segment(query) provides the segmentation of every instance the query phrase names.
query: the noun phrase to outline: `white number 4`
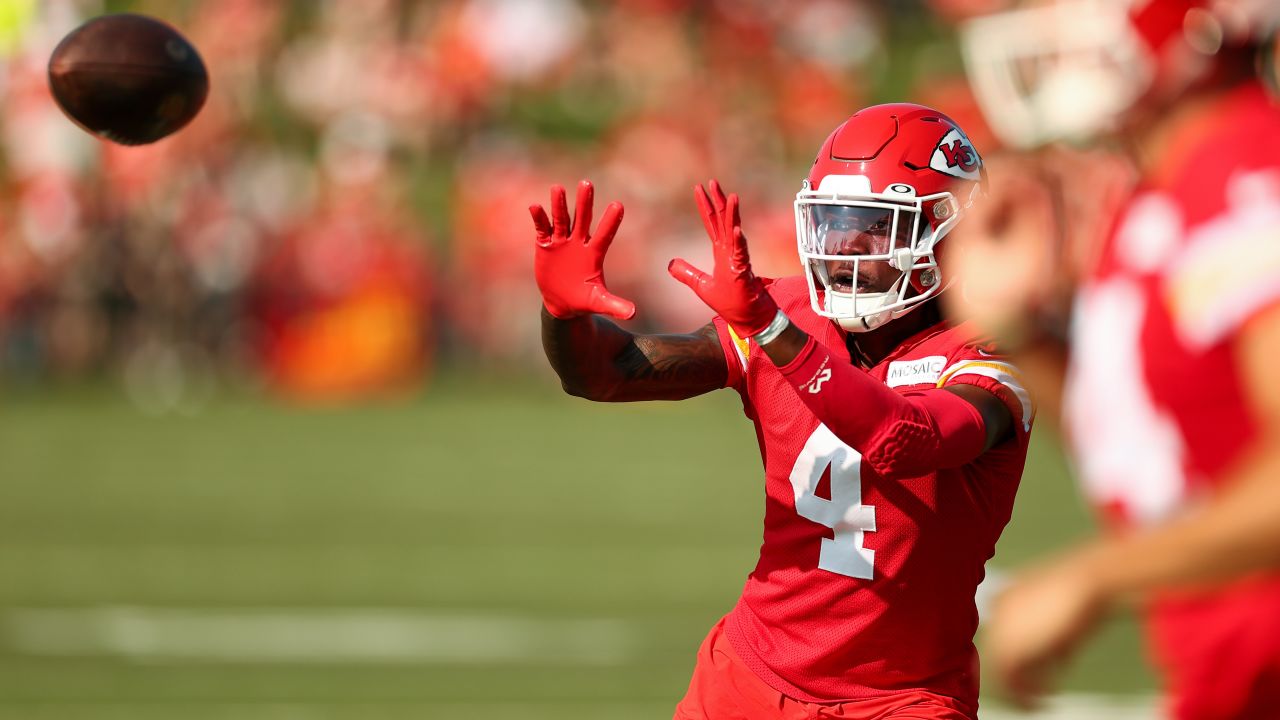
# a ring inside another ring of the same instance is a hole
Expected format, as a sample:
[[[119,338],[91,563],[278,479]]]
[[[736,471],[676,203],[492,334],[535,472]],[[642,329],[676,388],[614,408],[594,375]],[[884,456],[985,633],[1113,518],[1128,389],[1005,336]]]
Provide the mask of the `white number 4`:
[[[820,424],[801,451],[791,472],[790,479],[794,492],[796,510],[800,516],[833,530],[834,538],[822,538],[818,567],[831,572],[862,579],[873,579],[874,551],[863,547],[864,532],[875,531],[875,507],[861,504],[860,453],[839,440],[824,424]],[[815,495],[817,487],[828,467],[830,471],[830,500]]]

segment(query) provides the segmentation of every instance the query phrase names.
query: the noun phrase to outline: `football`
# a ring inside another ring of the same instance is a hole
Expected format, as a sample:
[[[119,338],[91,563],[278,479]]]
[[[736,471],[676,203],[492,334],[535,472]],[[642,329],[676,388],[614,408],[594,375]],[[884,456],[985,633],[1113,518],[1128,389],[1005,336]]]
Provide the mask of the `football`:
[[[204,104],[210,84],[205,66],[195,47],[168,23],[142,15],[124,13],[106,15],[91,19],[67,35],[54,50],[48,63],[48,80],[53,97],[66,115],[86,130],[108,140],[127,146],[154,142],[182,128],[193,119]]]

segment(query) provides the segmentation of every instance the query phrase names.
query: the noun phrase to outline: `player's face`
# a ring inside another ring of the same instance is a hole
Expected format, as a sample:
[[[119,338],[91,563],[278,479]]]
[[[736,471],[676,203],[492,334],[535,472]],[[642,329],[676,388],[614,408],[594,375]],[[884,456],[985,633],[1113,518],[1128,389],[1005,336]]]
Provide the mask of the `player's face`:
[[[822,242],[823,254],[856,256],[884,255],[890,252],[890,238],[894,225],[894,212],[888,209],[839,206],[814,209],[818,222],[818,234]],[[828,260],[824,263],[833,288],[836,292],[852,292],[855,287],[859,293],[877,293],[888,292],[902,275],[885,260],[862,261],[856,264],[851,261]],[[909,246],[909,215],[900,216],[897,241],[893,248]]]

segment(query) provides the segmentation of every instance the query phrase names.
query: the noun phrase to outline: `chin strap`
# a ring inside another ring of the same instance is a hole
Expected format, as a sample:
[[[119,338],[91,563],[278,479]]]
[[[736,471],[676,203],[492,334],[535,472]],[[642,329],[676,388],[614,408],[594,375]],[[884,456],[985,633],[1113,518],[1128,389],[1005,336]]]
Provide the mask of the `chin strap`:
[[[900,318],[910,313],[925,303],[919,302],[891,311],[885,311],[869,316],[857,316],[836,318],[837,324],[847,332],[858,333],[868,332],[876,329],[895,319]]]
[[[828,291],[828,311],[836,316],[837,323],[845,330],[851,332],[866,332],[875,329],[892,319],[892,313],[888,311],[877,312],[873,310],[896,301],[897,293],[893,291],[881,293],[865,293],[857,294]],[[856,310],[859,307],[872,309],[855,314]]]
[[[858,333],[871,331],[898,317],[906,314],[916,307],[917,303],[896,309],[877,312],[878,308],[897,303],[900,299],[901,288],[909,279],[911,271],[910,265],[911,250],[904,248],[905,258],[901,255],[890,264],[895,267],[908,267],[887,291],[878,293],[859,293],[855,290],[849,293],[836,292],[829,289],[826,291],[828,311],[836,316],[837,323],[846,331]]]

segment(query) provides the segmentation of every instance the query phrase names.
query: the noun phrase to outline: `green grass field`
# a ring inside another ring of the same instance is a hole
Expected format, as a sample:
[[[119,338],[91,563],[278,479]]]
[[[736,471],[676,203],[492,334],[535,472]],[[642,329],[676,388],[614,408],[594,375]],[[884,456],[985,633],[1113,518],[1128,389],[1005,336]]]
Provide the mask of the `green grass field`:
[[[196,416],[146,417],[109,389],[0,394],[0,717],[32,719],[558,718],[664,718],[684,690],[696,646],[709,626],[732,605],[758,550],[763,502],[755,439],[731,392],[683,403],[600,406],[561,396],[554,381],[446,374],[413,403],[305,412],[263,400],[223,399]],[[1009,568],[1086,530],[1085,513],[1050,444],[1040,438],[995,566]],[[1133,624],[1121,620],[1088,649],[1067,678],[1067,689],[1114,693],[1150,693],[1152,680],[1140,664]]]

